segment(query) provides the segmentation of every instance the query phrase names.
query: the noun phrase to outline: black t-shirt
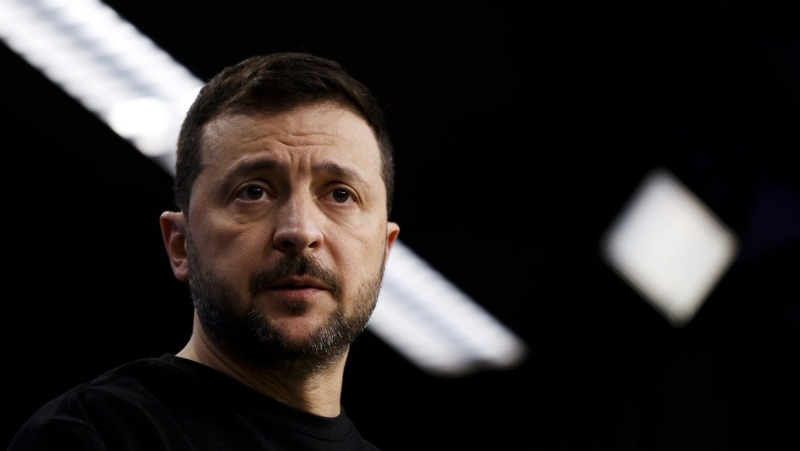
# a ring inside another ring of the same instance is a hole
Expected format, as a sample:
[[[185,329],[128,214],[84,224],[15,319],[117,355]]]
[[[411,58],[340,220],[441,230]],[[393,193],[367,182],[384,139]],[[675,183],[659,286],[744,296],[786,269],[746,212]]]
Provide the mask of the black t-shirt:
[[[215,370],[190,360],[166,354],[159,358],[148,358],[134,361],[107,372],[88,383],[77,386],[41,407],[18,431],[7,450],[112,451],[134,450],[139,451],[213,450],[226,451],[250,450],[379,451],[377,447],[363,438],[343,410],[338,417],[328,418],[314,415],[295,409],[257,392]]]

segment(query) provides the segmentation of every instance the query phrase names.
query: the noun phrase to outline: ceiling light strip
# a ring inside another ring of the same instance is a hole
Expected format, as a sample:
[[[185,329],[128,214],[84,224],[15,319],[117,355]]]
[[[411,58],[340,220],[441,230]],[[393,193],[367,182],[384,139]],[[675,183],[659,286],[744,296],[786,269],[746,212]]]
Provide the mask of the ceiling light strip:
[[[24,57],[30,64],[39,69],[53,82],[99,117],[116,132],[133,143],[135,147],[170,170],[174,162],[174,149],[182,117],[203,83],[108,6],[98,0],[0,0],[0,36],[12,50]]]

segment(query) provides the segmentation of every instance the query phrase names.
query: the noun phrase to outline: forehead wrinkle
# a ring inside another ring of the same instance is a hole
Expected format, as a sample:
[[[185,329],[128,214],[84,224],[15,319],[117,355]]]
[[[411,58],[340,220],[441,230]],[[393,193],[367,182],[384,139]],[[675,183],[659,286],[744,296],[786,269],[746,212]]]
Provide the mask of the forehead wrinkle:
[[[230,113],[222,115],[208,124],[203,137],[209,140],[207,149],[216,148],[224,153],[231,150],[224,136],[233,133],[238,146],[246,147],[245,152],[255,152],[251,155],[237,158],[238,162],[229,165],[228,177],[237,178],[247,177],[259,172],[288,172],[291,166],[305,160],[311,173],[367,185],[366,176],[359,168],[331,160],[321,161],[315,158],[316,150],[339,147],[344,152],[354,151],[354,144],[347,136],[352,133],[341,128],[342,120],[348,110],[344,109],[321,121],[328,126],[319,128],[312,120],[309,127],[304,125],[309,118],[280,115],[287,127],[279,126],[266,135],[253,134],[250,127],[228,127],[232,122],[242,119],[246,122],[257,121],[264,117],[270,117],[275,115],[259,113]],[[286,155],[278,156],[257,155],[263,151],[271,152],[275,150],[282,154],[284,150],[290,150]],[[205,156],[213,160],[220,152],[212,152]],[[260,142],[265,139],[272,142],[264,145]],[[211,133],[212,128],[218,128],[218,133]],[[289,160],[285,161],[283,156],[288,156]]]
[[[312,149],[317,147],[334,146],[347,141],[339,133],[335,133],[325,130],[291,130],[293,131],[270,137],[275,142],[289,148],[301,150]]]

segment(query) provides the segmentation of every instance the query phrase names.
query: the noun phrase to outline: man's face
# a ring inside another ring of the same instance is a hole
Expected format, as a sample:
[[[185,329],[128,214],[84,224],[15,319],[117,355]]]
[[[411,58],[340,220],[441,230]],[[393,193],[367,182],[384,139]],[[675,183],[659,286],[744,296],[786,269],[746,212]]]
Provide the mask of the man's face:
[[[365,327],[376,302],[388,253],[400,229],[387,219],[385,187],[382,178],[379,145],[367,123],[351,111],[331,102],[303,106],[284,113],[265,115],[256,113],[219,116],[205,127],[203,138],[203,167],[193,187],[187,223],[187,252],[189,283],[204,331],[221,347],[257,365],[269,366],[306,357],[305,361],[318,365],[345,354],[351,342]]]

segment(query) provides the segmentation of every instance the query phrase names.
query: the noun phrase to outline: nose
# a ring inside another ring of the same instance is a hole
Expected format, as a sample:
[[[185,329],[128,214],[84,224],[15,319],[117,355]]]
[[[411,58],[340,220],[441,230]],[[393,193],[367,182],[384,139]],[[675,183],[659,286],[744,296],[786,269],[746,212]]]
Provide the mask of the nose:
[[[320,212],[313,199],[300,196],[292,196],[286,200],[275,216],[276,226],[273,238],[274,247],[286,253],[300,253],[317,248],[322,244],[323,236],[320,226],[321,221]]]

